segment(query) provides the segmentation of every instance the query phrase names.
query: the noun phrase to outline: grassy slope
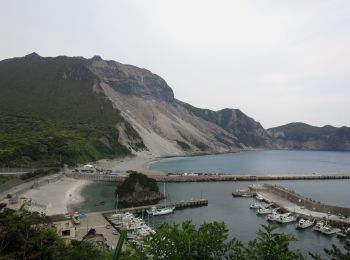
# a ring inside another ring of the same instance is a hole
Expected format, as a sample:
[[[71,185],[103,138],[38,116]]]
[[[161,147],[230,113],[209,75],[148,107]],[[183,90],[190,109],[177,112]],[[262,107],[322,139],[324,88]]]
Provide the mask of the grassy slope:
[[[33,57],[0,61],[0,165],[19,166],[56,166],[62,163],[74,164],[74,163],[131,154],[127,148],[118,143],[118,133],[115,128],[115,124],[123,120],[118,111],[114,109],[109,101],[101,94],[93,92],[93,85],[96,81],[94,76],[79,60],[70,58],[42,58],[34,55]],[[104,137],[104,144],[99,140]]]

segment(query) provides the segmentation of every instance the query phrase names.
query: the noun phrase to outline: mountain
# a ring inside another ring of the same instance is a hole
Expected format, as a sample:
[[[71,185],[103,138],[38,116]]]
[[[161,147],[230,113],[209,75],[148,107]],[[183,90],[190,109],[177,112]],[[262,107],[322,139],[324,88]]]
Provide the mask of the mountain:
[[[93,161],[104,158],[112,158],[143,153],[152,156],[165,156],[231,152],[253,148],[349,150],[350,144],[349,127],[338,128],[327,126],[320,128],[297,123],[265,130],[260,123],[249,117],[238,109],[224,109],[217,111],[198,108],[176,99],[173,92],[164,79],[148,70],[110,60],[104,60],[97,55],[89,59],[81,57],[42,57],[35,53],[26,56],[0,61],[0,166],[17,166],[21,167],[44,166],[58,166],[64,163],[71,165],[81,162]]]
[[[85,60],[81,58],[69,58],[65,57],[49,58],[43,58],[35,53],[23,57],[0,61],[0,166],[57,166],[63,163],[72,164],[103,158],[112,158],[131,154],[130,148],[119,142],[120,135],[128,135],[133,137],[133,147],[145,148],[138,134],[113,106],[103,93],[99,80],[84,64]],[[127,129],[123,133],[115,128],[117,126]]]
[[[317,127],[313,126],[303,123],[290,123],[290,124],[268,129],[267,131],[270,137],[275,148],[282,149],[312,150],[329,150],[350,151],[350,127],[341,127],[339,128],[327,125],[323,127]]]
[[[242,145],[234,134],[209,121],[197,116],[183,103],[175,99],[173,91],[162,78],[145,69],[112,61],[107,61],[98,56],[88,59],[81,57],[42,57],[35,53],[26,56],[0,61],[0,165],[25,167],[34,166],[57,166],[66,163],[70,165],[83,162],[129,155],[133,153],[144,152],[159,156],[238,151]]]

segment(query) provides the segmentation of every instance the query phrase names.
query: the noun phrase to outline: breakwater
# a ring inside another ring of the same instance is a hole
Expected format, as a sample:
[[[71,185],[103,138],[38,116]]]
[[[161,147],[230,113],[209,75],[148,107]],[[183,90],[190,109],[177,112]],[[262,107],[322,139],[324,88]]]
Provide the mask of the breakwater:
[[[350,174],[299,174],[277,175],[240,175],[218,174],[209,174],[185,175],[170,174],[166,175],[155,175],[149,176],[159,182],[207,182],[230,181],[260,181],[283,180],[327,180],[346,179],[350,179]],[[100,173],[101,174],[81,173],[74,173],[69,175],[69,177],[79,179],[83,179],[92,181],[115,182],[122,182],[127,176],[119,175],[106,174]]]
[[[282,186],[278,185],[265,184],[263,185],[253,185],[248,188],[252,191],[250,192],[255,192],[260,194],[264,194],[269,195],[267,194],[275,195],[271,197],[276,199],[272,199],[272,203],[273,202],[282,208],[286,208],[284,201],[287,201],[295,205],[294,209],[299,209],[302,213],[305,209],[311,212],[317,212],[335,216],[350,216],[350,208],[336,206],[327,204],[314,200],[311,198],[307,198],[299,194],[292,190],[290,190]],[[341,218],[339,221],[343,221]]]

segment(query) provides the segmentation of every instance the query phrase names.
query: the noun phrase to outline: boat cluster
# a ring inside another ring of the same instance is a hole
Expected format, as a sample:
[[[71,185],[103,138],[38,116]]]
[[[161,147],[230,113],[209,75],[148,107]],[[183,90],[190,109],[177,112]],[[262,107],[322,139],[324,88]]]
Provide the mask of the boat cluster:
[[[136,217],[131,213],[128,212],[124,213],[116,213],[112,215],[108,218],[109,222],[112,223],[115,228],[119,231],[126,229],[127,231],[127,238],[130,240],[138,241],[143,237],[147,235],[155,232],[152,228],[147,225],[144,220],[138,217]]]
[[[274,222],[279,224],[294,223],[296,222],[295,227],[298,229],[305,229],[313,226],[313,230],[321,233],[327,235],[337,234],[338,237],[344,237],[349,230],[343,232],[341,229],[332,227],[325,221],[316,221],[316,219],[312,219],[302,218],[297,215],[293,214],[290,212],[281,212],[279,208],[275,208],[272,203],[268,200],[264,199],[259,193],[256,197],[257,201],[258,200],[262,202],[255,202],[250,204],[250,208],[256,210],[256,215],[266,215],[266,220],[270,222]]]

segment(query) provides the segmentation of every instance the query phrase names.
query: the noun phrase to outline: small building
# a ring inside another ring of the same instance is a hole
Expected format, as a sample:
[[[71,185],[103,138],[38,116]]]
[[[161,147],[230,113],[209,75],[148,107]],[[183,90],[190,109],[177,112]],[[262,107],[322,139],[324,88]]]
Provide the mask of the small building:
[[[98,234],[95,229],[93,229],[91,228],[85,236],[84,236],[82,240],[90,243],[103,250],[108,250],[109,248],[109,247],[106,242],[107,241],[103,234]]]
[[[79,168],[79,172],[86,173],[94,173],[96,172],[96,168],[92,165],[90,164],[86,164]]]
[[[64,238],[75,238],[76,236],[76,229],[73,222],[71,218],[66,216],[67,215],[60,214],[58,215],[54,215],[49,217],[57,230],[58,235],[62,236]]]

